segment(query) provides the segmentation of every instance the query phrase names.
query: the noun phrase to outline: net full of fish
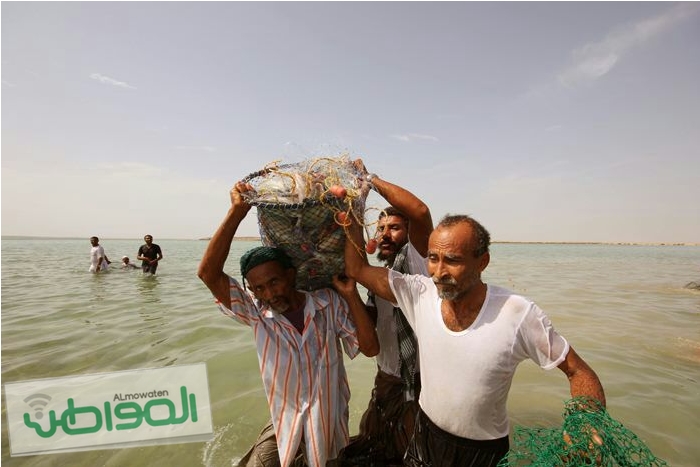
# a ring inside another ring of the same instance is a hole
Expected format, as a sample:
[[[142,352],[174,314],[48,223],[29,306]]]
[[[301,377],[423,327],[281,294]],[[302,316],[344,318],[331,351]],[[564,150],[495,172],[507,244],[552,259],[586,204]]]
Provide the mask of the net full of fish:
[[[297,270],[297,289],[309,291],[332,285],[332,275],[341,273],[344,269],[345,224],[349,215],[362,222],[367,192],[363,187],[363,173],[347,156],[315,158],[293,163],[279,165],[273,162],[261,170],[250,174],[243,180],[253,189],[243,194],[245,201],[257,208],[258,224],[263,245],[282,248],[291,258]]]

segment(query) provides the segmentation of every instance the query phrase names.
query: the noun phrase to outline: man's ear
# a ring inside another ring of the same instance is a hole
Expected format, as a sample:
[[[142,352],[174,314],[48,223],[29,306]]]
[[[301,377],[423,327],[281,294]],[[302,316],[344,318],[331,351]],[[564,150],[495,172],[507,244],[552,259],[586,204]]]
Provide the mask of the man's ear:
[[[490,261],[490,253],[486,252],[481,257],[479,266],[481,271],[483,272],[488,265]]]

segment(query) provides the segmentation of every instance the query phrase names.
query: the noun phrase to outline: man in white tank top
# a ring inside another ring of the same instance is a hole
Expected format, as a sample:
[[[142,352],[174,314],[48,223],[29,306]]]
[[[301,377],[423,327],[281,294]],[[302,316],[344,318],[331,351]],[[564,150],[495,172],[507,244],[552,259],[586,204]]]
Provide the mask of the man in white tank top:
[[[571,397],[586,396],[596,399],[605,405],[605,395],[597,375],[554,328],[545,313],[530,300],[500,287],[485,284],[480,277],[490,260],[488,231],[470,216],[445,216],[429,237],[428,268],[430,277],[403,274],[369,265],[365,256],[351,247],[345,247],[346,272],[371,291],[400,307],[414,330],[418,341],[422,388],[419,400],[420,407],[414,434],[404,460],[407,466],[466,466],[495,467],[508,450],[509,426],[506,409],[507,397],[517,365],[528,358],[544,369],[559,368],[569,379]],[[363,241],[360,229],[353,225],[349,233],[355,243]]]

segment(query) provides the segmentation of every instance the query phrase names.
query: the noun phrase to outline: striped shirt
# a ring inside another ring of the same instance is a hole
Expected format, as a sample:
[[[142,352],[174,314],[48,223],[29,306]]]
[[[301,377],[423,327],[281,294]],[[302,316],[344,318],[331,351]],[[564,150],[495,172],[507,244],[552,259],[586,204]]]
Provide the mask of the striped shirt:
[[[309,467],[325,467],[327,460],[336,458],[340,450],[349,443],[348,406],[350,394],[340,343],[349,357],[354,358],[359,352],[356,330],[345,301],[333,289],[323,289],[305,293],[304,330],[301,335],[287,318],[267,308],[233,278],[229,277],[231,302],[231,310],[217,302],[223,314],[251,327],[254,333],[260,368],[275,431],[281,466],[286,467],[292,462],[303,438]]]

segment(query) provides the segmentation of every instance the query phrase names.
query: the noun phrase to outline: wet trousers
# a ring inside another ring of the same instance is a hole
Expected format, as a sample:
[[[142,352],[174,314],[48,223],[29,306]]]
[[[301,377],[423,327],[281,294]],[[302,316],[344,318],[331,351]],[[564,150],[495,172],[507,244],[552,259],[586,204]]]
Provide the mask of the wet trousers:
[[[254,444],[238,463],[236,467],[280,467],[280,461],[274,428],[271,420],[263,429]],[[294,467],[306,467],[306,462],[301,445],[291,466]]]
[[[509,441],[507,436],[502,438],[491,440],[473,440],[456,436],[441,429],[432,422],[423,411],[419,409],[416,422],[413,438],[410,443],[404,459],[404,465],[412,467],[495,467],[502,458],[507,454],[509,447]]]
[[[401,379],[378,370],[376,377],[371,399],[366,410],[362,416],[358,435],[351,437],[349,445],[340,452],[339,459],[341,467],[371,467],[398,466],[403,465],[403,457],[413,432],[418,405],[417,400],[409,401],[405,401],[403,386]],[[417,399],[420,391],[419,383],[415,389]],[[416,381],[420,381],[420,376],[416,374]]]

